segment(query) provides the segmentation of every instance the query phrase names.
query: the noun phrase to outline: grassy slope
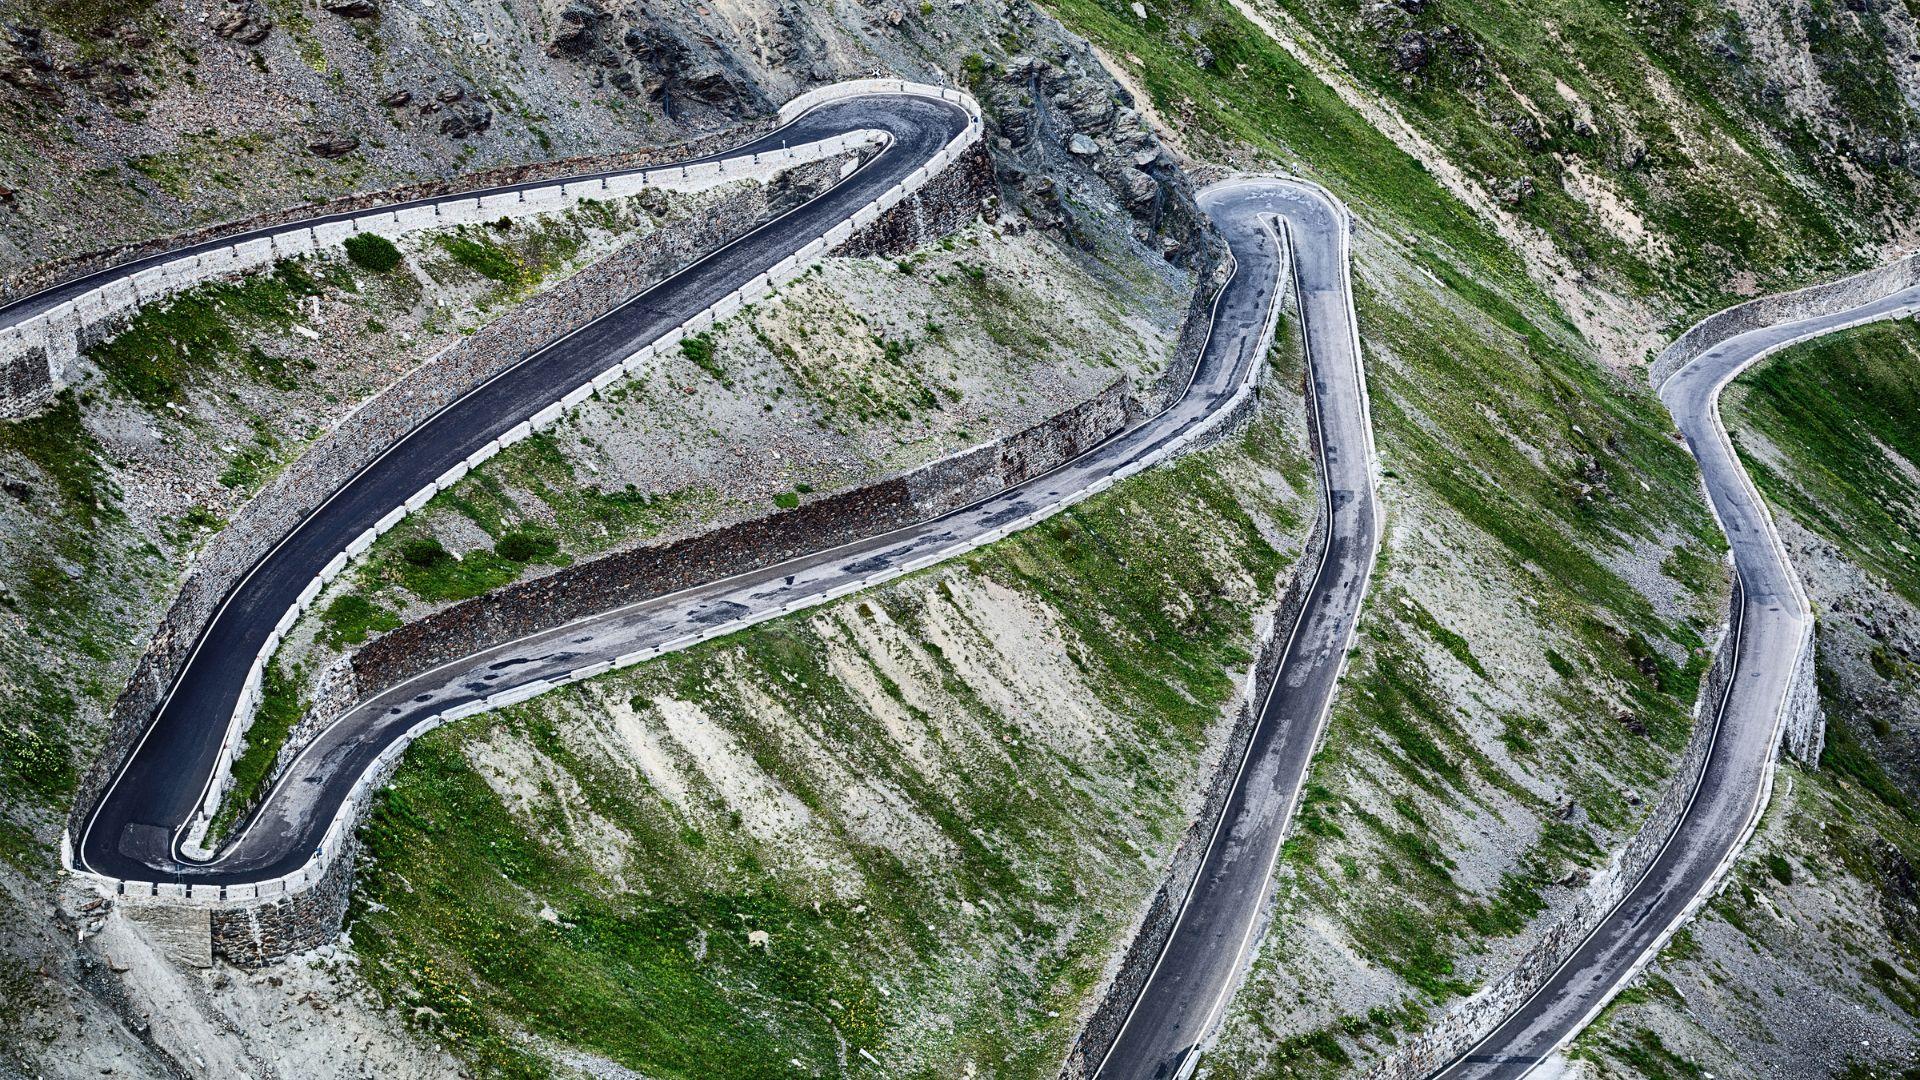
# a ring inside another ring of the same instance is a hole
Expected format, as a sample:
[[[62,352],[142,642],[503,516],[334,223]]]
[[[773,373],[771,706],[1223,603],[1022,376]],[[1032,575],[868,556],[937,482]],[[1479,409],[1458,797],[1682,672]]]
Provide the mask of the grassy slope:
[[[1766,498],[1831,543],[1910,603],[1920,604],[1920,555],[1915,552],[1920,523],[1915,504],[1914,462],[1920,462],[1920,388],[1911,375],[1920,368],[1920,331],[1910,319],[1819,338],[1770,360],[1739,382],[1738,406],[1728,420],[1747,465]],[[1739,436],[1747,428],[1761,433],[1775,453],[1755,454]]]
[[[1231,446],[1136,479],[1045,524],[951,566],[435,734],[412,753],[365,833],[373,860],[357,896],[352,936],[375,986],[490,1072],[537,1075],[544,1068],[515,1031],[588,1050],[655,1077],[812,1075],[821,1070],[895,1076],[1044,1075],[1064,1051],[1082,1005],[1183,826],[1200,748],[1231,699],[1230,673],[1248,662],[1252,621],[1286,562],[1270,538],[1298,533],[1307,468],[1295,420],[1262,422]]]
[[[1836,100],[1841,116],[1802,116],[1782,100],[1779,73],[1762,53],[1775,26],[1746,22],[1726,5],[1695,0],[1495,0],[1435,0],[1416,11],[1346,0],[1258,0],[1259,9],[1282,11],[1367,92],[1389,101],[1475,183],[1497,199],[1522,177],[1531,181],[1533,194],[1510,202],[1511,212],[1546,235],[1582,269],[1606,273],[1614,284],[1697,313],[1723,305],[1733,288],[1766,290],[1823,276],[1857,261],[1853,246],[1884,235],[1886,209],[1914,197],[1914,177],[1875,149],[1906,137],[1916,118],[1901,102],[1891,65],[1899,55],[1892,13],[1823,2],[1796,13],[1767,13],[1784,27],[1805,27],[1812,62],[1802,75]],[[1397,65],[1395,44],[1425,38],[1432,59],[1412,73]]]
[[[1920,594],[1915,507],[1920,501],[1920,410],[1911,373],[1920,368],[1920,329],[1906,321],[1848,331],[1786,350],[1735,384],[1725,409],[1746,464],[1775,511],[1833,547],[1831,555],[1800,549],[1803,575],[1828,562],[1858,567],[1864,588],[1839,588],[1853,579],[1824,571],[1811,575],[1810,588],[1821,620],[1819,677],[1829,736],[1817,769],[1786,769],[1765,823],[1723,892],[1580,1044],[1580,1052],[1614,1075],[1689,1076],[1725,1066],[1756,1039],[1798,1054],[1817,1047],[1838,1075],[1901,1075],[1899,1061],[1920,1039],[1920,930],[1911,919],[1914,866],[1920,859],[1920,806],[1912,799],[1915,671],[1897,648],[1863,632],[1856,615],[1911,611]],[[1794,1018],[1779,1019],[1781,987],[1791,989]],[[1756,957],[1770,958],[1759,974],[1738,968]]]
[[[1632,829],[1679,748],[1724,584],[1712,561],[1719,539],[1697,496],[1690,460],[1671,442],[1651,395],[1607,376],[1489,227],[1295,62],[1221,2],[1149,4],[1144,22],[1118,4],[1062,0],[1050,7],[1134,72],[1163,117],[1180,121],[1189,146],[1249,165],[1273,157],[1308,168],[1340,193],[1371,226],[1357,244],[1360,319],[1370,370],[1391,532],[1361,637],[1285,868],[1282,916],[1211,1064],[1228,1076],[1347,1070],[1501,967],[1537,916]],[[1210,67],[1193,63],[1197,43],[1211,51]]]
[[[96,749],[101,720],[122,688],[147,634],[176,593],[179,575],[225,517],[319,434],[326,419],[380,387],[432,349],[504,309],[497,284],[446,258],[429,266],[444,285],[431,294],[406,272],[375,273],[336,259],[305,259],[189,292],[139,314],[122,333],[88,353],[102,374],[30,418],[0,422],[0,863],[0,889],[25,909],[43,912],[74,784]],[[602,207],[488,239],[521,267],[520,287],[554,276],[588,239],[633,227],[632,216],[607,217]],[[53,975],[37,974],[0,1014],[0,1043],[9,1055],[67,1040],[75,1029],[42,1009],[67,991]],[[52,937],[22,932],[0,936],[0,969],[56,973],[68,970],[69,956],[45,952]],[[311,322],[328,332],[316,342],[293,331]],[[33,1067],[32,1057],[0,1056],[0,1066]],[[247,772],[263,776],[268,760],[255,754]]]

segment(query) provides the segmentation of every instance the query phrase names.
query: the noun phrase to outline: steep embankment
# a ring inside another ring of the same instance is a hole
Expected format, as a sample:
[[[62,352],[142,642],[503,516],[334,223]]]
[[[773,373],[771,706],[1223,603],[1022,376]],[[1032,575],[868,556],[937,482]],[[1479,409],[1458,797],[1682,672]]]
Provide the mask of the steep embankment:
[[[1913,374],[1920,369],[1920,331],[1909,321],[1854,330],[1782,352],[1732,385],[1724,403],[1725,418],[1743,459],[1768,501],[1819,618],[1816,656],[1828,738],[1817,769],[1787,768],[1777,782],[1774,803],[1729,884],[1576,1048],[1599,1074],[1639,1076],[1746,1071],[1767,1060],[1774,1075],[1899,1075],[1920,1035],[1920,898],[1913,866],[1920,857],[1920,809],[1914,804],[1917,716],[1911,691],[1916,641],[1911,631],[1920,582],[1914,559],[1920,447]]]
[[[1825,156],[1786,136],[1828,131],[1835,122],[1800,97],[1776,109],[1740,89],[1795,67],[1787,58],[1736,69],[1692,57],[1685,19],[1654,27],[1633,13],[1529,4],[1525,11],[1452,4],[1248,7],[1279,40],[1224,3],[1144,4],[1144,17],[1120,6],[1063,1],[1053,6],[1141,89],[1188,151],[1250,167],[1274,158],[1327,182],[1376,227],[1357,243],[1361,327],[1374,389],[1389,522],[1380,586],[1281,878],[1274,930],[1210,1064],[1225,1075],[1348,1074],[1513,962],[1638,824],[1685,738],[1704,649],[1725,611],[1720,539],[1700,504],[1697,475],[1634,367],[1683,320],[1723,297],[1858,261],[1857,242],[1885,242],[1902,226],[1890,210],[1912,182],[1894,158],[1836,179]],[[1897,11],[1857,49],[1857,19],[1841,17],[1852,62],[1897,81],[1908,73]],[[1401,33],[1412,50],[1431,49],[1416,70],[1382,74]],[[1726,213],[1704,204],[1732,184],[1743,205]],[[1807,220],[1791,237],[1757,226]]]
[[[999,20],[946,9],[891,16],[729,7],[607,13],[588,3],[545,15],[533,6],[378,5],[378,15],[243,4],[211,14],[162,2],[145,7],[18,9],[0,97],[8,138],[1,225],[20,239],[16,263],[319,196],[507,162],[682,139],[789,96],[794,84],[882,66],[921,72],[958,42],[996,36]],[[49,912],[58,816],[98,738],[98,723],[184,564],[234,508],[333,418],[430,353],[533,293],[539,282],[629,239],[647,238],[700,205],[603,207],[558,226],[427,239],[392,271],[333,262],[295,266],[181,299],[94,352],[83,385],[42,416],[2,428],[8,515],[4,553],[8,704],[0,734],[8,905]],[[1027,318],[1027,309],[1124,332],[1158,355],[1192,278],[1159,257],[1196,254],[1191,202],[1138,123],[1113,107],[1067,126],[1023,102],[1003,111],[1026,135],[996,158],[1002,169],[1045,171],[1046,183],[1008,189],[1009,232],[935,260],[931,297],[960,314],[950,323],[908,319],[910,307],[861,306],[861,282],[909,270],[867,262],[851,278],[815,278],[761,322],[768,352],[720,337],[708,371],[689,354],[662,386],[636,392],[620,405],[663,443],[685,439],[712,449],[695,463],[560,455],[592,478],[580,484],[556,461],[545,494],[509,486],[500,501],[586,545],[684,526],[736,509],[687,497],[740,473],[731,445],[781,448],[793,475],[760,469],[744,500],[847,479],[1062,408],[1128,350],[1068,356],[1036,346],[1063,326]],[[69,931],[37,914],[8,922],[7,1065],[70,1074],[116,1063],[142,1072],[445,1068],[384,1017],[359,1007],[355,982],[167,975],[121,937],[76,952]],[[323,1053],[263,1022],[308,999],[335,1010],[329,1024],[357,1034]],[[362,143],[338,159],[305,148],[302,131],[323,124]],[[493,554],[492,570],[546,550],[537,526]],[[800,310],[843,298],[885,327],[883,341],[852,331],[847,308]],[[924,438],[902,451],[899,409],[921,416]],[[757,394],[791,382],[788,409],[767,414]],[[723,228],[740,228],[760,211],[729,205],[716,211]],[[447,545],[463,553],[492,545],[456,528]],[[793,414],[818,434],[783,444]],[[1072,133],[1098,139],[1094,153],[1068,153]],[[1081,65],[1075,86],[1092,86],[1098,70]],[[408,107],[378,104],[407,90]],[[490,125],[446,121],[488,114]]]

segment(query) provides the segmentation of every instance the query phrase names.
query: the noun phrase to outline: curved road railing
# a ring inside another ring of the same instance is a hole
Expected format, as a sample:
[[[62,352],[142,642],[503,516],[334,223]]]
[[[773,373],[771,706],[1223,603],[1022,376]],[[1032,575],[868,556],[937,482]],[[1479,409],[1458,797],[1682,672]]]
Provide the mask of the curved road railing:
[[[1920,312],[1920,266],[1911,259],[1852,279],[1744,304],[1704,320],[1671,347],[1654,369],[1658,392],[1699,463],[1710,505],[1729,543],[1736,576],[1728,675],[1716,702],[1706,753],[1677,822],[1656,850],[1647,870],[1550,975],[1485,1037],[1433,1074],[1451,1080],[1512,1080],[1527,1075],[1584,1029],[1719,886],[1758,824],[1770,795],[1774,763],[1790,713],[1814,707],[1812,610],[1763,499],[1739,461],[1720,416],[1720,393],[1739,373],[1784,347],[1846,328]]]
[[[313,885],[344,846],[351,819],[343,812],[296,868],[247,880],[219,880],[218,861],[195,864],[196,840],[219,801],[225,774],[258,696],[261,664],[320,589],[382,533],[489,456],[557,420],[564,411],[798,273],[811,262],[903,200],[979,140],[983,128],[977,104],[960,91],[876,78],[805,94],[780,110],[781,127],[725,155],[666,169],[649,169],[451,197],[443,202],[491,213],[507,192],[557,191],[544,208],[558,207],[573,192],[589,198],[637,191],[660,173],[698,179],[697,169],[728,179],[757,164],[809,160],[876,142],[885,149],[830,192],[731,243],[593,324],[546,347],[437,414],[353,478],[248,572],[209,623],[152,724],[87,819],[78,844],[63,841],[63,862],[112,893],[219,902],[278,897]],[[142,274],[188,280],[204,266],[202,246],[59,286],[0,310],[35,333],[49,333],[49,312],[74,311],[90,297],[124,291]],[[341,224],[330,220],[283,226],[240,244],[274,244],[282,234],[317,240],[316,228]],[[370,221],[369,232],[399,227],[391,210],[352,216],[338,241]],[[412,206],[409,220],[421,227],[452,223],[432,206]],[[195,777],[206,777],[187,808],[178,792]],[[207,714],[223,699],[222,723],[208,723]]]
[[[1351,645],[1383,528],[1375,492],[1375,455],[1350,277],[1350,215],[1332,195],[1310,182],[1278,178],[1244,178],[1221,182],[1200,192],[1200,203],[1230,244],[1239,271],[1221,299],[1222,319],[1231,327],[1258,322],[1270,343],[1284,268],[1290,266],[1307,354],[1309,416],[1322,488],[1323,542],[1217,823],[1167,939],[1096,1072],[1113,1080],[1189,1076],[1245,968],[1282,843],[1289,829],[1311,758],[1323,735],[1332,697]]]

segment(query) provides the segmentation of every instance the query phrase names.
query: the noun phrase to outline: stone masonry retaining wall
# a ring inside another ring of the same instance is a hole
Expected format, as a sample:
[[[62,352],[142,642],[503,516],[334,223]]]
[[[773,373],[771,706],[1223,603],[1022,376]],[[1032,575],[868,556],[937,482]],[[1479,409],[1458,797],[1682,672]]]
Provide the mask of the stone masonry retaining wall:
[[[1127,426],[1128,404],[1124,380],[1117,380],[1091,398],[1008,438],[945,458],[913,471],[676,541],[617,552],[462,602],[378,637],[353,655],[355,683],[362,697],[370,697],[444,662],[579,619],[899,528],[957,509],[1069,461]]]
[[[1764,326],[1845,309],[1876,300],[1920,283],[1920,252],[1854,275],[1790,292],[1767,295],[1715,313],[1697,322],[1660,353],[1650,368],[1650,382],[1656,389],[1684,364],[1721,341]]]
[[[887,257],[902,255],[929,241],[948,235],[984,213],[990,213],[997,194],[992,165],[984,144],[977,143],[924,186],[913,197],[883,214],[879,219],[833,250],[832,255],[853,257],[870,256]]]
[[[243,968],[259,968],[286,956],[316,948],[339,935],[349,900],[356,852],[350,851],[335,859],[320,881],[300,893],[245,907],[215,908],[209,912],[213,955]]]
[[[103,750],[77,788],[71,824],[77,836],[82,820],[133,747],[215,609],[249,567],[351,475],[439,409],[548,342],[595,317],[782,209],[770,201],[770,186],[756,185],[725,198],[712,212],[666,225],[640,243],[630,244],[432,358],[350,414],[245,505],[203,551],[136,666],[134,675],[110,712]],[[794,198],[834,173],[836,165],[830,161],[803,166],[786,187]]]

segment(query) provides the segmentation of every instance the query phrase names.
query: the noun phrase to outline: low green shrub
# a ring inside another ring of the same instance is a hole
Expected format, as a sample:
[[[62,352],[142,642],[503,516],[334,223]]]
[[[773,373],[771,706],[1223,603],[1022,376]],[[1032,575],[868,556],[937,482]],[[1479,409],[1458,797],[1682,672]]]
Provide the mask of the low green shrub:
[[[399,266],[402,256],[396,246],[387,238],[374,234],[360,233],[347,238],[343,244],[349,260],[357,266],[377,272],[388,272]]]

